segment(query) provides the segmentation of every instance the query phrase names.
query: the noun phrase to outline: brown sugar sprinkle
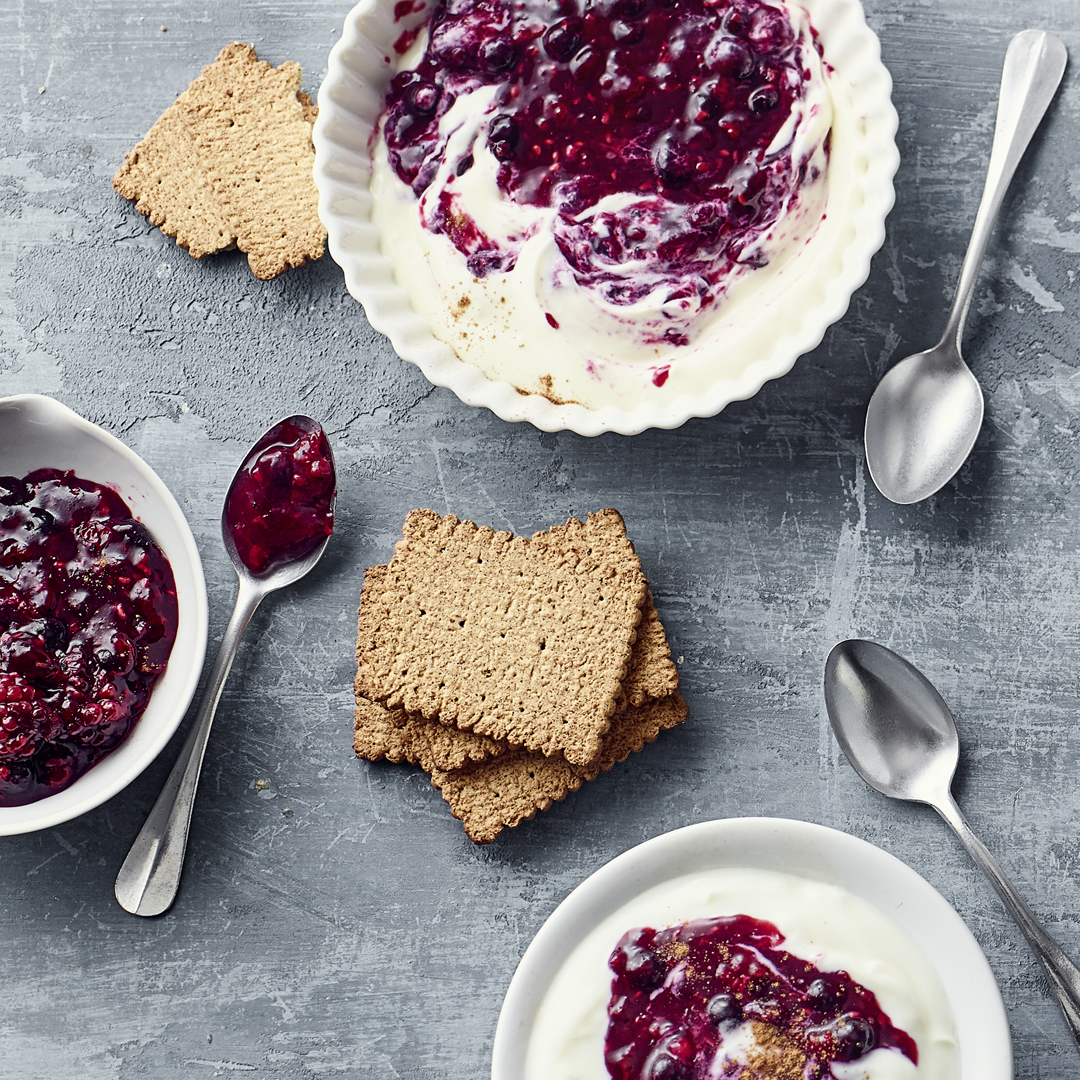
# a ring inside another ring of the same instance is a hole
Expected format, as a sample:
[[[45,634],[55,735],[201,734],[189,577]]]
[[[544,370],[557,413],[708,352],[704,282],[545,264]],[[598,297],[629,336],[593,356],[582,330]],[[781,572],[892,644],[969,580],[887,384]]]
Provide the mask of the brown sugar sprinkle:
[[[689,945],[684,942],[674,941],[660,946],[656,950],[657,954],[669,963],[676,963],[686,957],[690,951]]]
[[[793,1040],[774,1026],[755,1021],[750,1024],[755,1043],[748,1055],[744,1080],[803,1080],[808,1062],[807,1057]]]

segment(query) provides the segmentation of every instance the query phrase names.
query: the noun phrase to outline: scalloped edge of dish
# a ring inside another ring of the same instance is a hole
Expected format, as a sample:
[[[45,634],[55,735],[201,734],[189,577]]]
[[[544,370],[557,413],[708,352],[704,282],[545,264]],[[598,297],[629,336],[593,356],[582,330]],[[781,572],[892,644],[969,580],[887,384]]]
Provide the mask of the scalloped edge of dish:
[[[369,144],[381,109],[381,93],[374,89],[388,68],[393,40],[411,21],[385,22],[391,0],[361,0],[346,18],[342,37],[330,52],[327,75],[318,93],[319,114],[312,133],[315,147],[314,181],[319,192],[319,214],[327,230],[330,254],[343,270],[348,291],[362,304],[371,326],[388,337],[399,356],[417,365],[431,383],[452,390],[467,405],[486,407],[507,422],[527,421],[543,431],[569,430],[588,437],[611,431],[630,436],[649,428],[676,428],[692,418],[714,416],[730,403],[754,396],[766,382],[788,373],[798,358],[818,347],[827,329],[843,317],[856,290],[868,279],[872,259],[885,240],[885,221],[895,201],[893,180],[900,162],[895,140],[899,119],[891,101],[892,79],[881,60],[879,39],[868,26],[859,0],[803,0],[826,47],[828,61],[856,91],[862,138],[855,159],[866,161],[866,170],[853,178],[852,194],[863,198],[849,221],[853,237],[833,254],[823,297],[805,312],[799,326],[777,337],[768,353],[752,362],[738,379],[718,378],[703,395],[685,394],[665,404],[644,403],[629,411],[613,405],[593,410],[578,404],[557,405],[539,395],[522,393],[509,383],[493,381],[434,336],[427,321],[414,311],[406,291],[395,281],[393,265],[380,249],[378,230],[371,221]],[[412,22],[422,22],[425,13],[412,16]]]

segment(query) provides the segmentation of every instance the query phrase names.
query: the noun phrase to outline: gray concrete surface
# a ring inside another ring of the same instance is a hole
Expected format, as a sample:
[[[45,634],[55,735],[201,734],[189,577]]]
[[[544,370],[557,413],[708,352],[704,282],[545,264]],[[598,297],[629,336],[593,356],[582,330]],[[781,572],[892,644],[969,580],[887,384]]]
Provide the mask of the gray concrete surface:
[[[1080,959],[1080,730],[1077,725],[1080,654],[1080,374],[1077,276],[1080,242],[1080,79],[1073,68],[1006,204],[969,324],[967,348],[987,392],[987,418],[972,458],[956,482],[927,504],[902,509],[883,501],[867,478],[859,437],[866,400],[890,361],[930,342],[943,320],[982,185],[1003,50],[1012,33],[1034,23],[1056,31],[1080,59],[1080,7],[1075,0],[866,0],[894,79],[903,160],[886,242],[847,315],[790,375],[716,417],[672,431],[591,440],[507,424],[429,385],[370,328],[330,259],[267,284],[255,281],[237,253],[195,263],[110,190],[109,180],[125,152],[226,41],[251,41],[269,61],[300,61],[308,90],[316,91],[348,3],[0,0],[0,393],[48,392],[128,441],[170,484],[191,522],[208,572],[212,648],[232,604],[233,580],[216,531],[225,484],[248,444],[276,417],[302,409],[325,422],[341,466],[340,529],[316,574],[257,613],[225,692],[196,810],[187,875],[175,910],[151,922],[128,917],[112,900],[112,880],[178,749],[178,741],[131,787],[86,817],[45,832],[0,840],[0,1061],[10,1077],[167,1080],[234,1075],[477,1080],[485,1076],[501,998],[522,950],[558,901],[605,860],[652,835],[705,818],[760,813],[819,821],[873,841],[908,862],[955,904],[986,952],[1008,1007],[1019,1080],[1075,1077],[1078,1054],[1019,933],[952,837],[929,810],[886,803],[854,776],[829,733],[819,685],[826,649],[843,635],[874,636],[908,655],[934,679],[960,719],[964,759],[956,792],[968,816],[1054,934]],[[350,749],[353,620],[363,568],[387,558],[407,509],[421,505],[525,533],[610,504],[624,512],[681,664],[692,719],[634,760],[485,849],[474,848],[418,770],[357,763]]]

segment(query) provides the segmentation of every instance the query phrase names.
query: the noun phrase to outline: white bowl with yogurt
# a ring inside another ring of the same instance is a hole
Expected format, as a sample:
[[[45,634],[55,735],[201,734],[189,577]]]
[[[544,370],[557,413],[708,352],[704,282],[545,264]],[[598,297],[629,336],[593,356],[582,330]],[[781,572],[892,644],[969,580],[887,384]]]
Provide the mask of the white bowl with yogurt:
[[[615,858],[573,891],[544,924],[523,957],[508,990],[497,1026],[491,1080],[609,1080],[602,1053],[611,978],[606,959],[624,932],[636,926],[661,927],[708,916],[743,914],[773,922],[787,937],[783,947],[826,970],[844,970],[874,993],[885,1012],[919,1044],[919,1069],[894,1052],[879,1050],[846,1066],[834,1066],[834,1075],[887,1080],[1012,1080],[1011,1046],[1004,1007],[990,967],[966,925],[935,889],[901,861],[855,837],[811,823],[767,818],[709,821],[657,837]]]
[[[343,268],[349,291],[362,302],[371,324],[389,337],[399,355],[417,364],[432,383],[450,388],[466,403],[485,406],[510,421],[527,420],[546,430],[569,429],[588,436],[610,430],[630,435],[649,427],[674,428],[692,416],[712,416],[730,402],[754,395],[764,382],[788,372],[798,357],[816,347],[828,326],[843,316],[884,238],[884,222],[894,200],[892,181],[898,162],[895,140],[897,117],[890,100],[891,82],[858,0],[803,0],[823,47],[834,114],[825,218],[790,254],[734,282],[721,304],[709,310],[697,338],[671,356],[606,352],[601,363],[570,353],[587,334],[566,334],[541,306],[508,323],[504,311],[525,306],[504,290],[471,287],[464,303],[457,279],[427,280],[427,265],[442,259],[445,236],[411,237],[382,196],[373,214],[372,161],[384,93],[398,65],[393,43],[427,18],[425,5],[363,0],[349,16],[319,94],[320,114],[313,131],[316,150],[315,178],[331,254]],[[472,342],[484,339],[486,346],[463,361],[446,340],[457,337],[467,322]],[[421,8],[395,20],[395,9]],[[603,318],[589,332],[607,333]],[[559,311],[581,311],[573,302]]]

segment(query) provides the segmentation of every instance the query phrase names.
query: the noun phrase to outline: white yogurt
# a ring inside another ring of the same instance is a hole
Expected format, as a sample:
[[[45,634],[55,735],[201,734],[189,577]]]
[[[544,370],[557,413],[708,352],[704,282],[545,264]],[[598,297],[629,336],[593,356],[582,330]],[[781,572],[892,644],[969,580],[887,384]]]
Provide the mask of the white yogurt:
[[[878,909],[841,888],[772,871],[727,867],[677,878],[642,893],[602,922],[571,954],[553,980],[539,1008],[529,1040],[524,1080],[610,1080],[603,1056],[612,975],[606,961],[627,929],[644,926],[662,928],[701,918],[742,914],[773,923],[786,937],[780,947],[826,971],[844,970],[873,993],[892,1024],[914,1038],[918,1049],[918,1067],[897,1050],[880,1048],[853,1062],[831,1066],[836,1080],[957,1080],[959,1063],[955,1026],[945,992],[933,968],[911,939]],[[736,1058],[741,1050],[737,1039],[725,1051]]]
[[[793,168],[805,165],[808,179],[799,185],[773,226],[746,249],[741,261],[717,287],[718,300],[700,311],[697,298],[672,302],[664,283],[631,306],[608,303],[598,289],[581,286],[553,239],[554,209],[513,203],[497,187],[498,162],[486,146],[493,86],[460,95],[440,121],[440,131],[448,140],[445,163],[420,200],[392,169],[381,134],[373,150],[372,219],[379,231],[382,252],[394,263],[396,279],[435,334],[492,380],[509,382],[520,390],[598,408],[611,403],[629,409],[641,403],[703,392],[725,376],[735,381],[758,356],[759,342],[773,337],[758,330],[764,320],[783,319],[797,329],[803,314],[783,301],[802,275],[813,272],[814,255],[848,240],[841,213],[846,184],[834,185],[833,175],[850,167],[847,143],[855,119],[843,89],[835,86],[813,43],[809,16],[799,5],[774,2],[788,10],[809,76],[787,122],[765,154],[790,146]],[[503,250],[517,254],[512,271],[475,278],[464,257],[445,234],[427,227],[445,195]],[[579,218],[617,208],[635,196],[617,194],[586,210]],[[684,331],[690,343],[678,346],[657,341],[666,326]],[[426,43],[422,34],[399,66],[414,66]],[[458,177],[452,167],[471,149],[476,164]],[[625,263],[627,276],[644,269]],[[670,203],[675,213],[687,209]]]

